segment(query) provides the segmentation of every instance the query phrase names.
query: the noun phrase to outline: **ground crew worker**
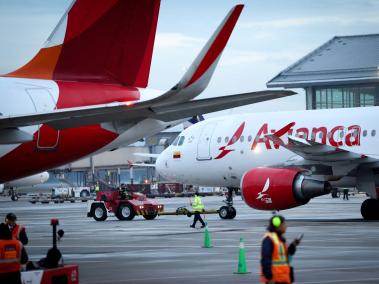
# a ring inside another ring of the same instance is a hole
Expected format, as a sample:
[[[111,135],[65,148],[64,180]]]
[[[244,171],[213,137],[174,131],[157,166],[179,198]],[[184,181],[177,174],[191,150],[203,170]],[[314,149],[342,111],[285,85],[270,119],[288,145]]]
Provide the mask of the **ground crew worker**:
[[[349,200],[348,193],[349,190],[346,188],[343,190],[343,200],[346,200],[344,199]]]
[[[28,260],[27,254],[26,253],[21,242],[17,240],[13,239],[10,231],[6,224],[2,223],[0,226],[0,283],[10,283],[21,284],[21,264],[25,264]]]
[[[204,210],[204,206],[202,202],[201,198],[198,192],[195,192],[194,201],[191,205],[194,212],[194,217],[193,224],[189,227],[195,228],[197,221],[200,221],[202,225],[201,228],[203,228],[205,227],[205,223],[201,217],[200,213]]]
[[[275,215],[270,220],[269,225],[262,241],[261,260],[261,282],[270,284],[279,283],[284,283],[289,284],[293,282],[293,272],[289,263],[289,256],[295,255],[296,247],[300,242],[300,240],[296,239],[292,242],[288,248],[287,247],[285,238],[283,236],[287,229],[287,225],[283,216]]]
[[[10,232],[11,232],[12,236],[13,239],[21,241],[21,242],[23,245],[27,245],[28,243],[28,238],[26,233],[25,228],[23,225],[19,224],[16,223],[17,219],[17,216],[13,213],[8,213],[5,218],[5,223],[8,227]]]
[[[96,195],[100,190],[100,187],[98,182],[97,181],[95,187],[95,191]]]

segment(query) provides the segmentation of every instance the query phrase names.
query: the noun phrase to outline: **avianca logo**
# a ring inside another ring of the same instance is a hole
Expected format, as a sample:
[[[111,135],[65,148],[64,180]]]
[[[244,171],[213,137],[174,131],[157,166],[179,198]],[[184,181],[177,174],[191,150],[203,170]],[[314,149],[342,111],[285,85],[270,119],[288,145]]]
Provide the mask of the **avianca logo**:
[[[291,122],[278,131],[274,129],[269,130],[268,124],[266,123],[262,125],[257,134],[251,147],[252,151],[260,144],[264,144],[267,150],[271,150],[273,145],[274,149],[278,149],[279,145],[272,142],[264,136],[270,133],[275,134],[279,138],[286,134],[296,136],[308,140],[321,143],[322,144],[328,144],[334,147],[348,146],[349,147],[356,146],[360,146],[361,128],[359,125],[352,125],[347,127],[341,126],[336,126],[329,130],[328,128],[323,126],[310,128],[302,127],[295,128],[296,122]]]
[[[220,159],[224,157],[231,152],[235,150],[233,149],[226,149],[227,147],[232,145],[236,143],[240,138],[243,132],[245,126],[245,122],[243,122],[239,127],[232,137],[229,141],[227,145],[225,146],[220,147],[219,150],[221,151],[217,157],[214,158],[216,159]]]
[[[256,199],[261,201],[267,204],[271,204],[272,202],[272,200],[270,196],[267,192],[270,186],[270,180],[268,177],[262,190],[262,191],[257,194],[257,198]]]

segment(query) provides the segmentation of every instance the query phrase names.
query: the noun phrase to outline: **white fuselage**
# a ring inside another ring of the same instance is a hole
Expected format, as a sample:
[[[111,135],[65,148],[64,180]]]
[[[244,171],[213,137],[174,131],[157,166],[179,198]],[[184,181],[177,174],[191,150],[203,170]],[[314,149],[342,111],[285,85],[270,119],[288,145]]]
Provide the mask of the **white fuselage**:
[[[170,127],[185,121],[184,119],[168,122],[147,118],[130,124],[128,120],[115,123],[106,123],[93,127],[70,128],[61,130],[49,129],[40,124],[17,128],[17,131],[25,134],[26,140],[14,140],[14,136],[8,134],[12,129],[0,129],[0,183],[4,183],[40,172],[87,156],[92,155],[133,143],[144,137],[148,137]],[[75,94],[75,86],[71,87],[69,92],[73,92],[74,97],[58,84],[64,84],[50,80],[29,79],[17,78],[0,78],[0,116],[4,117],[22,115],[32,115],[38,113],[51,112],[61,107],[83,107],[93,104],[127,101],[129,96],[126,90],[124,95],[120,96],[115,92],[105,90],[97,96],[92,95],[91,90],[102,86],[86,83],[87,90],[85,94],[82,89]],[[139,94],[139,98],[134,102],[141,102],[153,99],[161,95],[161,91],[147,89],[135,88]],[[102,94],[108,94],[108,97],[101,97]],[[112,86],[105,86],[106,89]]]
[[[235,115],[210,119],[196,124],[186,129],[179,135],[179,139],[166,149],[157,160],[156,167],[159,173],[167,179],[194,185],[239,187],[243,174],[254,167],[281,165],[282,166],[306,163],[301,157],[282,147],[275,146],[273,142],[263,137],[267,134],[274,133],[290,123],[295,122],[289,134],[329,145],[372,158],[379,158],[378,139],[378,131],[379,107],[358,108],[325,110],[316,110]],[[329,164],[335,169],[348,166],[349,162],[331,163]],[[346,178],[348,185],[354,186],[355,180]]]
[[[52,80],[24,79],[22,78],[4,78],[0,77],[0,115],[5,116],[28,114],[53,111],[57,108],[57,103],[60,95],[62,95],[56,82]],[[127,145],[135,142],[144,137],[147,137],[167,128],[169,126],[176,125],[184,120],[167,123],[161,121],[146,119],[131,127],[126,130],[118,129],[111,129],[117,131],[119,136],[110,143],[101,149],[97,149],[96,153],[102,152],[116,148],[122,145]],[[138,88],[141,96],[139,102],[149,100],[159,96],[164,92],[151,89],[144,89]],[[0,143],[0,158],[20,146],[20,143],[4,144]],[[38,131],[39,125],[19,128],[20,130],[32,135]],[[58,143],[60,142],[57,134]]]

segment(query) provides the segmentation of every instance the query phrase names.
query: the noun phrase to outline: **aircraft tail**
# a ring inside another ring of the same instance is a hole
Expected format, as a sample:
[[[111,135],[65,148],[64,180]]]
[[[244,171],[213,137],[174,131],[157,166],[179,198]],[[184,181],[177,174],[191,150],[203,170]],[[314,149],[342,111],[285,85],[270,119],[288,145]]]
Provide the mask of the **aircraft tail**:
[[[203,48],[179,82],[169,91],[155,100],[159,104],[164,104],[176,102],[184,102],[192,99],[200,94],[208,85],[223,51],[235,26],[244,6],[245,5],[237,5],[232,8]]]
[[[160,4],[160,0],[104,0],[100,1],[86,0],[78,0],[73,2],[56,27],[46,42],[44,47],[27,64],[13,72],[4,76],[13,77],[73,81],[98,82],[113,84],[118,84],[145,88],[148,83],[152,55]]]

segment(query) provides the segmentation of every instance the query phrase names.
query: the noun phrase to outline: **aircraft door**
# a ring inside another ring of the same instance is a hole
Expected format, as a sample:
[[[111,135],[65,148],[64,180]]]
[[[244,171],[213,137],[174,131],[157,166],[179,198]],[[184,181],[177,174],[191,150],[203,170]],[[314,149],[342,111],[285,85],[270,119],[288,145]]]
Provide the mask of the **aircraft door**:
[[[50,93],[48,89],[42,88],[27,88],[26,91],[32,100],[35,108],[36,112],[53,111],[56,107],[56,103],[53,97]],[[36,150],[51,150],[55,149],[58,145],[59,141],[59,131],[46,125],[39,125],[38,129],[36,146]]]
[[[201,161],[202,160],[212,160],[210,148],[211,139],[217,123],[209,123],[204,126],[200,136],[199,141],[197,147],[197,160]]]

